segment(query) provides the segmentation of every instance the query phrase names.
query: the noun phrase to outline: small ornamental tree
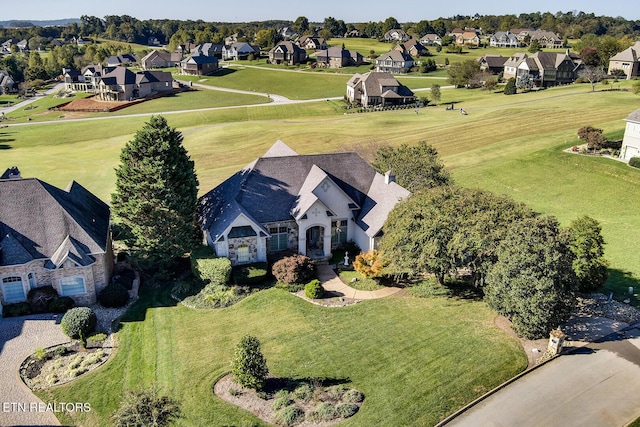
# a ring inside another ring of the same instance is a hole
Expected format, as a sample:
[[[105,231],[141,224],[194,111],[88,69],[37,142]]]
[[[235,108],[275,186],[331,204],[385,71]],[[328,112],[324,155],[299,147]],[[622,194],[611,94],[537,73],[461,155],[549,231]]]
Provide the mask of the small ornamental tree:
[[[138,130],[133,139],[123,147],[120,157],[120,164],[116,169],[116,189],[112,196],[112,208],[118,220],[132,232],[127,242],[131,246],[147,257],[165,267],[190,250],[198,241],[196,217],[198,183],[193,163],[182,144],[182,134],[174,128],[169,127],[165,118],[161,116],[153,116],[142,129]]]
[[[242,386],[260,391],[264,386],[265,380],[268,374],[268,369],[265,358],[260,349],[260,341],[256,337],[249,335],[244,335],[236,347],[233,359],[231,363],[232,373],[235,381]]]
[[[593,150],[597,150],[602,148],[607,141],[607,139],[604,135],[602,129],[594,128],[590,126],[581,127],[578,131],[578,135],[579,139],[586,142],[588,149]]]
[[[504,94],[507,95],[511,95],[516,94],[517,90],[516,85],[516,79],[512,77],[513,78],[509,78],[504,88]]]
[[[164,427],[169,425],[181,416],[181,410],[178,402],[167,396],[160,396],[155,388],[137,390],[135,391],[128,391],[126,398],[121,402],[117,411],[112,417],[114,427],[127,427],[131,426],[142,427]]]
[[[95,329],[97,322],[97,317],[93,310],[88,307],[77,307],[71,309],[65,313],[60,323],[62,331],[64,334],[73,339],[79,339],[84,340]]]
[[[594,219],[586,215],[571,222],[569,229],[570,233],[570,248],[575,257],[572,265],[578,281],[579,290],[582,292],[591,292],[596,290],[604,284],[608,276],[608,262],[604,257],[604,240],[601,234],[601,225]]]
[[[384,268],[384,263],[381,256],[380,252],[374,249],[366,252],[361,253],[357,255],[353,263],[355,270],[364,276],[369,278],[379,276],[382,272]]]

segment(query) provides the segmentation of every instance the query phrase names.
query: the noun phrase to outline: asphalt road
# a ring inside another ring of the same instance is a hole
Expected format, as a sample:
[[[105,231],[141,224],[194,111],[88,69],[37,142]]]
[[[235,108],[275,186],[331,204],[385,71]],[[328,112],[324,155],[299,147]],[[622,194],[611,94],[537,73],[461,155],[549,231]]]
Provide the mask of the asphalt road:
[[[637,325],[622,335],[612,335],[600,342],[592,343],[571,354],[562,356],[531,372],[482,401],[447,424],[447,427],[478,426],[496,427],[517,426],[522,427],[545,426],[586,426],[595,427],[624,426],[640,416],[640,330]]]

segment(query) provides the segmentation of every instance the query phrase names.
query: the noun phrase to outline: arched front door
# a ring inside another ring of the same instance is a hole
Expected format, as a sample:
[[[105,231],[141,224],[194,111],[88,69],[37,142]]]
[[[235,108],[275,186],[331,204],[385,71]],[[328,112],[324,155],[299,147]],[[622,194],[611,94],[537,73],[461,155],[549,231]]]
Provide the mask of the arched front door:
[[[320,226],[316,226],[309,228],[306,232],[306,255],[311,258],[320,258],[324,256],[324,227]]]

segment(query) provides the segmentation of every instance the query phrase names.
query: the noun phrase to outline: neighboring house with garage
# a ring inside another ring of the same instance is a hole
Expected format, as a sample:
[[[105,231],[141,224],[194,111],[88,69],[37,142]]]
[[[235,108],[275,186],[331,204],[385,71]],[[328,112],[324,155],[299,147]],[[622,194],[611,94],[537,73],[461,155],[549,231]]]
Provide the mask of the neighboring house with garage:
[[[113,262],[109,224],[110,212],[108,205],[73,180],[64,190],[35,178],[21,178],[18,168],[10,168],[0,178],[0,299],[3,305],[25,301],[30,289],[51,285],[62,296],[70,296],[79,306],[95,303],[98,292],[109,283]]]
[[[198,203],[199,221],[206,242],[218,256],[228,257],[233,265],[267,261],[272,254],[289,251],[324,260],[331,255],[332,250],[348,241],[354,241],[364,252],[375,248],[389,213],[400,200],[409,196],[410,192],[396,183],[394,175],[377,173],[369,164],[355,153],[339,153],[300,155],[281,141],[277,141],[264,156],[257,159],[200,198]]]
[[[630,114],[625,120],[627,122],[620,152],[620,158],[628,162],[633,157],[640,157],[640,109]]]

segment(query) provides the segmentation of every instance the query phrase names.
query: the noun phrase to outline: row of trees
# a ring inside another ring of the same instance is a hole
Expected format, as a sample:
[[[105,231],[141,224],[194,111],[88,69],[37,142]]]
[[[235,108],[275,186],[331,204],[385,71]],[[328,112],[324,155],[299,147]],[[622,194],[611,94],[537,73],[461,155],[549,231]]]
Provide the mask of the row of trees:
[[[380,248],[389,272],[408,273],[412,275],[433,274],[440,285],[445,285],[447,276],[456,276],[463,272],[470,274],[473,285],[483,291],[488,305],[511,319],[516,332],[528,338],[540,337],[567,320],[575,304],[577,291],[588,292],[599,288],[607,278],[607,262],[604,258],[604,244],[599,223],[590,217],[578,218],[567,228],[562,228],[554,217],[538,215],[525,205],[508,197],[477,189],[463,188],[455,185],[437,157],[437,151],[422,141],[416,146],[382,147],[372,165],[379,171],[392,169],[396,172],[397,182],[411,190],[414,194],[396,206],[387,219]]]

